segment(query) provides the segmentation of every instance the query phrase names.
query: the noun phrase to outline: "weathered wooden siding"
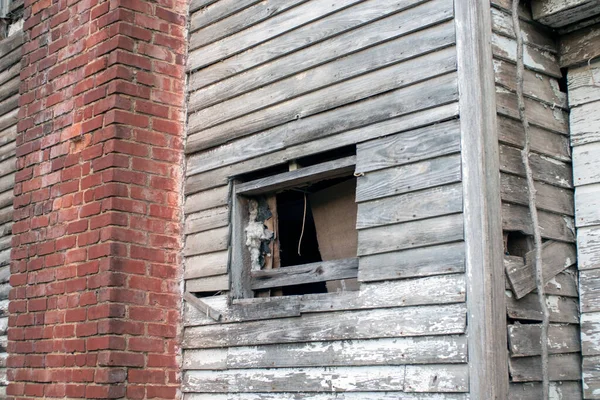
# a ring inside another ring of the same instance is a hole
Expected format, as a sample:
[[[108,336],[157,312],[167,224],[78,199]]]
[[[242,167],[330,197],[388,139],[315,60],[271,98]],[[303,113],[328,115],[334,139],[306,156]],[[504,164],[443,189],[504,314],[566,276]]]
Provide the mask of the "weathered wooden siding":
[[[548,343],[550,356],[549,365],[552,398],[581,398],[581,344],[579,336],[579,321],[575,245],[573,193],[567,95],[559,89],[559,81],[562,77],[553,35],[532,21],[530,11],[523,7],[521,11],[521,27],[525,43],[524,56],[524,94],[526,98],[526,112],[531,125],[531,148],[530,164],[533,170],[542,238],[547,241],[544,248],[544,269],[546,283],[546,300],[550,313],[550,325]],[[523,147],[524,133],[517,108],[516,89],[516,41],[510,8],[512,1],[493,0],[492,4],[494,61],[496,74],[498,124],[500,147],[500,166],[503,209],[503,228],[505,233],[520,232],[529,237],[533,234],[528,208],[527,186],[520,151]],[[507,283],[507,318],[511,399],[541,399],[540,332],[541,313],[535,290],[535,274],[531,255],[506,253],[505,264],[509,279]]]
[[[185,219],[185,286],[191,292],[222,292],[201,300],[222,317],[218,322],[189,303],[185,304],[183,392],[188,400],[335,399],[341,391],[344,399],[466,399],[469,388],[467,357],[462,186],[453,0],[333,0],[199,1],[192,1],[189,61],[189,87]],[[230,178],[348,145],[356,145],[358,255],[360,291],[227,301],[230,236]]]
[[[23,34],[21,30],[16,30],[12,35],[0,41],[0,398],[5,397],[7,381],[6,375],[8,310],[8,304],[10,268],[11,234],[13,207],[13,192],[16,164],[15,142],[17,129],[18,102],[19,94],[21,49],[23,42]]]
[[[578,32],[565,36],[561,46],[563,59],[568,68],[568,82],[569,104],[571,108],[570,125],[573,150],[573,168],[575,191],[575,209],[577,233],[580,299],[581,303],[581,330],[583,365],[584,399],[600,399],[600,375],[599,371],[600,361],[599,357],[600,353],[600,311],[598,293],[600,286],[600,122],[599,118],[600,106],[600,88],[597,83],[600,78],[600,62],[596,61],[587,65],[590,58],[597,59],[600,40],[597,34],[600,29],[597,25],[586,29],[585,32]]]

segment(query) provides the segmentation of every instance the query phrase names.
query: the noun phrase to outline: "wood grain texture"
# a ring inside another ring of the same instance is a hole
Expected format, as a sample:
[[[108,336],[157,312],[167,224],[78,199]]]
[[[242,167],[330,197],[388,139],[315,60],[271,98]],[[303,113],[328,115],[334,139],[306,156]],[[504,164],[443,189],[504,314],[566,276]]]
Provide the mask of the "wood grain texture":
[[[600,394],[600,357],[596,356],[590,357],[584,357],[582,365],[583,381],[585,399],[597,399]]]
[[[184,248],[184,255],[188,256],[209,253],[225,250],[229,247],[229,227],[225,227],[219,228],[207,231],[189,235],[187,235]]]
[[[600,36],[600,29],[594,25],[562,36],[559,42],[559,48],[560,66],[564,68],[582,65],[587,63],[590,59],[594,59],[600,55],[600,42],[598,39]]]
[[[571,144],[574,146],[578,146],[600,142],[600,130],[599,126],[600,122],[598,115],[600,112],[600,101],[595,101],[593,102],[579,105],[572,108],[570,116],[571,140]],[[594,90],[598,91],[599,87]]]
[[[529,159],[534,179],[543,182],[556,186],[568,189],[573,188],[573,174],[571,165],[558,160],[555,160],[549,157],[531,153]],[[522,176],[521,177],[525,176],[525,169],[521,157],[521,150],[510,146],[500,145],[500,171]]]
[[[600,227],[596,226],[591,226],[589,227],[585,227],[578,229],[577,235],[578,255],[578,266],[580,270],[584,270],[600,268]]]
[[[522,38],[525,44],[540,48],[540,49],[555,53],[557,52],[556,43],[551,31],[543,28],[542,26],[523,20],[520,25]],[[492,8],[492,28],[494,32],[512,39],[516,39],[513,27],[512,12],[508,10],[504,10],[497,8]]]
[[[229,290],[229,275],[225,274],[221,275],[218,275],[193,279],[189,279],[185,281],[186,290],[193,293],[226,291]]]
[[[563,323],[578,324],[579,320],[578,299],[547,295],[546,300],[550,314],[550,322]],[[510,318],[534,321],[542,321],[542,316],[537,298],[537,294],[529,294],[519,300],[515,299],[511,292],[507,292],[507,314]]]
[[[545,74],[557,78],[561,78],[560,68],[558,64],[557,58],[553,53],[534,47],[525,45],[524,48],[524,61],[525,67],[531,70]],[[516,63],[516,55],[517,45],[516,40],[503,36],[494,33],[491,40],[494,57]]]
[[[184,279],[190,279],[216,275],[221,275],[227,273],[228,251],[219,251],[221,252],[210,253],[186,258],[185,263]]]
[[[212,325],[192,327],[185,330],[182,344],[184,348],[209,348],[218,347],[318,341],[435,335],[460,334],[464,332],[466,325],[466,309],[463,303],[457,305],[408,307],[346,312],[320,313],[305,315],[300,318],[289,318],[234,324]]]
[[[573,218],[563,215],[556,214],[538,210],[540,229],[543,238],[569,242],[575,242],[575,230]],[[527,207],[512,204],[504,203],[502,207],[503,230],[508,231],[518,231],[532,236],[531,219]]]
[[[577,353],[570,353],[562,355],[550,355],[548,362],[549,379],[552,381],[579,381],[581,378],[581,356]],[[529,382],[542,380],[541,371],[541,361],[540,357],[523,357],[521,358],[513,358],[509,359],[509,364],[511,376],[513,382]]]
[[[392,365],[450,363],[467,363],[466,338],[462,336],[434,336],[432,337],[416,337],[305,343],[299,343],[244,347],[234,347],[219,349],[185,350],[183,363],[184,369],[212,370],[230,368],[284,368],[295,367]]]
[[[541,383],[511,383],[508,400],[538,400],[542,398],[542,390]],[[583,394],[581,384],[580,382],[572,381],[566,381],[564,382],[550,382],[549,391],[550,389],[550,395],[558,399],[581,399]]]
[[[259,0],[222,0],[216,2],[200,11],[195,13],[192,13],[190,17],[190,32],[192,32],[221,20],[239,12],[244,9],[253,5],[259,2]]]
[[[580,280],[579,284],[580,292],[580,306],[581,312],[596,312],[600,311],[600,305],[598,300],[600,299],[600,269],[596,269],[592,270],[584,270],[580,271]]]
[[[369,256],[363,256],[359,258],[359,280],[364,282],[371,281],[377,281],[389,279],[400,279],[413,277],[437,275],[449,273],[463,272],[465,269],[465,251],[463,242],[454,243],[441,245],[373,255]]]
[[[596,143],[590,143],[574,147],[573,150],[573,177],[575,186],[579,186],[589,184],[600,183],[600,142]]]
[[[536,191],[536,205],[538,209],[549,211],[570,216],[575,216],[574,202],[574,195],[572,190],[558,187],[540,182],[534,182],[534,186]],[[508,202],[528,206],[528,198],[527,187],[525,178],[518,176],[505,173],[501,173],[501,190],[502,200]]]
[[[577,187],[575,193],[576,217],[575,221],[577,227],[582,227],[596,225],[600,225],[600,184],[599,183]]]
[[[581,318],[581,331],[582,353],[585,356],[600,355],[600,312],[590,312],[588,313],[582,313]]]
[[[229,223],[229,207],[227,206],[218,207],[201,211],[187,216],[184,225],[184,230],[185,234],[191,234],[200,232],[225,226]]]
[[[346,400],[468,400],[470,395],[462,393],[434,393],[430,394],[422,393],[379,392],[344,392],[343,394],[337,393],[309,393],[305,392],[285,393],[241,393],[219,394],[195,393],[189,393],[185,394],[185,400],[339,400],[341,395]]]
[[[541,352],[540,339],[541,325],[508,325],[509,350],[512,357],[538,356]],[[550,324],[548,331],[548,348],[549,354],[580,353],[581,349],[579,326],[572,324]]]
[[[543,24],[554,28],[558,28],[566,26],[588,18],[600,13],[600,4],[595,0],[532,0],[531,5],[533,18]]]
[[[467,392],[469,389],[469,369],[467,364],[448,364],[446,365],[410,365],[406,366],[404,391],[409,392],[436,392],[440,393],[449,392]]]
[[[600,94],[598,90],[598,87],[595,83],[600,81],[600,61],[594,61],[580,67],[569,68],[567,75],[567,80],[569,99],[569,106],[574,107],[600,100]]]
[[[362,202],[397,195],[437,186],[458,182],[462,179],[460,160],[460,155],[451,155],[422,161],[397,167],[374,171],[366,173],[357,179],[356,202]],[[360,160],[360,153],[358,157]]]

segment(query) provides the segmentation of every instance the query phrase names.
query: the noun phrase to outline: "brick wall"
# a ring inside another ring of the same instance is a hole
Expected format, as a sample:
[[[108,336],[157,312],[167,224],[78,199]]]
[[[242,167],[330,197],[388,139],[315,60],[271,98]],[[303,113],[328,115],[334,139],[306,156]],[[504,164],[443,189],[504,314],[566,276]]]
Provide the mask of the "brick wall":
[[[186,4],[177,0],[140,1],[136,0],[25,0],[25,40],[21,74],[12,255],[8,337],[9,399],[38,398],[177,398],[179,391],[178,329],[180,317],[180,239],[185,27]]]

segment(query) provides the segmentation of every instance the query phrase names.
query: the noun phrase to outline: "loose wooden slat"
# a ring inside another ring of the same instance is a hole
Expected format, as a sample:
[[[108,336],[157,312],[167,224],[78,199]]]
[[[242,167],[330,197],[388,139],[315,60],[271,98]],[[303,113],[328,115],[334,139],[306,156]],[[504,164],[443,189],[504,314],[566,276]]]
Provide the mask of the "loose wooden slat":
[[[508,325],[509,348],[511,357],[538,356],[541,352],[540,339],[541,329],[541,325],[520,325]],[[581,349],[579,327],[572,324],[550,324],[548,330],[548,350],[550,354],[579,353]]]
[[[591,184],[577,187],[575,192],[576,218],[575,222],[577,227],[582,227],[594,225],[600,225],[600,184]]]
[[[397,252],[386,253],[369,256],[364,256],[359,258],[359,280],[364,282],[391,279],[399,279],[413,277],[436,275],[450,273],[463,272],[465,267],[464,242],[456,243],[413,249]]]
[[[556,44],[550,31],[544,29],[538,25],[532,24],[526,21],[520,22],[521,33],[524,43],[533,46],[538,47],[544,50],[552,52],[556,52],[557,48]],[[494,31],[500,34],[514,39],[515,37],[512,19],[512,13],[502,10],[496,8],[492,8],[492,26]]]
[[[465,326],[466,310],[464,304],[457,305],[408,307],[346,312],[320,313],[305,315],[299,318],[289,318],[233,324],[213,325],[194,327],[185,330],[182,344],[184,348],[203,348],[284,343],[393,337],[459,334],[464,332]]]
[[[206,125],[206,118],[202,117],[204,110],[190,115],[188,122],[190,137],[188,145],[194,147],[200,146],[204,148],[262,131],[287,123],[309,118],[314,115],[319,115],[329,110],[349,108],[356,108],[363,103],[356,104],[359,100],[372,99],[376,101],[383,97],[387,97],[390,90],[405,88],[418,82],[451,72],[456,69],[456,53],[450,48],[415,59],[410,60],[372,73],[374,76],[362,76],[294,98],[284,97],[285,101],[274,105],[222,123],[215,126]],[[374,123],[380,119],[370,119]],[[223,112],[217,112],[216,115],[223,115]],[[264,94],[270,97],[270,91]]]
[[[463,204],[462,197],[462,186],[459,182],[458,184],[447,185],[401,195],[360,203],[358,204],[357,221],[357,229],[362,229],[428,218],[461,212]]]
[[[225,166],[282,149],[286,147],[321,138],[414,112],[425,108],[432,107],[455,101],[457,97],[456,74],[450,73],[427,81],[371,98],[359,103],[341,107],[326,113],[319,114],[306,118],[302,118],[281,126],[273,128],[250,137],[244,138],[203,153],[189,157],[188,164],[189,168],[188,174],[198,173]],[[190,152],[198,149],[190,138],[187,146]]]
[[[357,161],[356,172],[363,173],[378,170],[454,153],[460,151],[460,126],[458,121],[449,121],[442,123],[363,143],[357,145]]]
[[[312,183],[327,179],[338,177],[350,174],[354,172],[356,161],[356,156],[350,156],[339,159],[315,165],[309,166],[292,171],[279,174],[236,185],[235,190],[236,194],[241,194],[251,196],[259,193],[274,192],[298,186],[307,183]]]
[[[563,76],[562,75],[555,55],[531,46],[524,46],[524,63],[526,67],[534,71],[540,72],[559,79]],[[511,39],[497,34],[492,34],[492,47],[494,56],[498,58],[513,62],[516,62],[516,53],[517,47],[516,40]]]
[[[549,130],[562,134],[567,135],[569,131],[568,122],[568,116],[565,111],[557,107],[553,108],[540,102],[529,98],[525,98],[525,103],[526,113],[531,124]],[[519,116],[515,94],[503,88],[497,87],[496,94],[497,109],[499,114],[518,120]]]
[[[572,24],[580,20],[583,20],[600,13],[600,5],[595,1],[591,0],[533,0],[531,3],[533,18],[541,23],[552,27],[557,28]]]
[[[193,255],[209,253],[226,250],[229,244],[229,226],[215,229],[186,236],[186,242],[184,248],[184,255],[188,256]]]
[[[581,378],[581,356],[575,353],[560,355],[550,355],[548,361],[548,367],[549,379],[552,381],[579,381]],[[513,358],[509,359],[509,366],[511,377],[513,382],[523,382],[542,381],[541,368],[541,361],[540,357],[523,357],[521,358]]]
[[[578,265],[580,270],[600,268],[600,227],[596,226],[589,227],[585,227],[578,229],[577,241],[578,247]]]
[[[565,109],[567,108],[567,97],[566,93],[560,91],[558,80],[529,70],[524,70],[524,95],[532,99],[544,102],[550,106],[559,107]],[[494,60],[495,78],[497,84],[513,92],[516,92],[516,65],[502,60]]]
[[[542,259],[543,279],[545,285],[559,273],[576,263],[576,248],[573,244],[551,241],[546,241],[542,247]],[[513,263],[510,268],[506,269],[507,275],[511,283],[511,286],[517,299],[521,298],[532,291],[536,288],[536,268],[534,265],[535,251],[526,253],[526,261],[521,267]]]
[[[573,199],[574,195],[572,190],[566,189],[536,181],[535,180],[534,185],[536,192],[536,207],[540,209],[570,216],[574,216],[575,214]],[[511,174],[501,173],[501,192],[502,200],[521,205],[528,206],[528,190],[525,178]]]
[[[530,126],[530,132],[531,148],[534,152],[550,156],[553,158],[564,161],[571,161],[571,151],[568,137],[534,126]],[[500,115],[498,117],[498,127],[499,139],[501,143],[505,143],[519,148],[523,148],[524,142],[524,134],[522,122]]]
[[[189,40],[189,50],[193,50],[205,45],[213,43],[220,39],[242,31],[246,28],[283,12],[308,0],[288,0],[268,1],[244,0],[247,5],[249,1],[254,4],[252,7],[246,8],[228,17],[191,33]],[[233,3],[238,7],[237,1]]]
[[[356,202],[361,202],[402,194],[441,185],[450,184],[461,181],[461,163],[459,155],[450,155],[393,168],[369,172],[358,178],[357,181]]]
[[[277,15],[236,34],[223,38],[216,43],[210,44],[196,51],[192,51],[188,57],[188,70],[201,68],[243,51],[282,34],[297,27],[321,18],[340,9],[347,7],[362,0],[324,0],[317,3],[313,2],[307,2],[284,13]]]
[[[527,295],[521,299],[517,300],[511,294],[506,296],[507,302],[507,314],[510,318],[537,321],[541,321],[542,315],[537,297],[537,293]],[[578,324],[579,318],[578,303],[576,299],[553,296],[546,296],[546,301],[550,314],[550,322]]]
[[[576,278],[577,272],[575,267],[571,267],[556,276],[556,277],[549,281],[545,288],[545,293],[551,295],[563,296],[568,297],[579,297],[578,288],[578,283]]]
[[[238,76],[248,83],[259,79],[264,84],[283,78],[291,74],[322,64],[339,57],[422,28],[451,18],[453,12],[451,0],[438,0],[426,2],[422,0],[401,0],[394,3],[377,1],[362,2],[329,16],[298,28],[288,34],[279,36],[237,55],[205,68],[199,73],[192,74],[189,85],[191,91],[259,66],[247,74]],[[225,81],[214,87],[222,93],[237,93],[234,86],[227,86],[234,83]],[[268,62],[277,59],[277,62]]]
[[[405,383],[404,391],[409,392],[467,392],[469,389],[469,370],[468,365],[464,364],[454,365],[449,364],[445,365],[412,365],[406,366]]]
[[[510,385],[509,400],[538,400],[542,398],[542,387],[541,383],[511,383]],[[550,382],[550,393],[558,399],[582,399],[582,390],[580,382],[568,381],[563,382]]]
[[[589,184],[600,183],[600,142],[595,143],[590,143],[583,145],[577,146],[573,148],[573,177],[575,186],[579,186]]]
[[[245,392],[277,392],[294,391],[317,392],[403,391],[404,386],[405,366],[376,367],[352,367],[268,369],[211,371],[186,371],[183,376],[182,391],[186,392],[197,391],[212,393]]]
[[[398,78],[393,75],[403,72],[391,65],[409,60],[414,57],[441,49],[454,44],[454,31],[452,22],[446,22],[424,30],[383,43],[298,73],[293,73],[287,78],[264,85],[262,80],[240,81],[233,90],[226,92],[217,89],[229,82],[230,86],[239,79],[244,78],[246,74],[200,90],[193,93],[188,104],[190,108],[189,112],[196,112],[189,120],[190,126],[195,125],[199,120],[204,129],[299,96],[327,87],[330,94],[347,92],[346,98],[357,97],[361,91],[365,92],[365,79],[374,82],[380,80],[390,87],[398,86]],[[428,57],[428,62],[439,62]],[[360,76],[368,73],[373,74],[369,76]],[[411,68],[409,63],[405,68]],[[352,82],[343,82],[350,79]]]
[[[580,271],[580,303],[581,312],[595,312],[600,311],[600,305],[598,301],[600,298],[600,269],[595,269],[593,270],[586,270]]]
[[[435,336],[433,337],[416,337],[343,341],[299,343],[245,347],[233,347],[221,349],[188,350],[184,352],[183,368],[187,370],[210,370],[230,368],[274,368],[344,366],[391,365],[448,363],[465,363],[467,359],[466,336]]]
[[[560,38],[559,45],[560,67],[565,68],[580,65],[586,63],[591,59],[597,58],[600,53],[600,42],[598,38],[600,35],[600,29],[595,25],[590,27],[578,30],[572,33],[564,35]]]
[[[453,118],[458,114],[457,102],[421,111],[416,110],[412,113],[338,134],[293,146],[268,154],[205,173],[188,177],[186,181],[185,193],[193,193],[227,183],[227,178],[245,172],[250,172],[287,162],[291,160],[352,144],[359,143],[374,138],[404,131]]]
[[[463,240],[463,214],[453,214],[424,220],[384,226],[358,231],[358,256],[375,254],[446,243]]]
[[[209,317],[216,321],[219,321],[222,315],[217,311],[201,300],[189,292],[185,292],[183,296],[184,298],[189,304],[197,309],[208,317]]]
[[[590,103],[580,105],[572,108],[570,116],[571,138],[571,145],[576,146],[600,142],[600,120],[598,116],[600,112],[600,101],[595,101]],[[597,86],[594,90],[598,90]]]
[[[340,393],[318,393],[297,392],[293,393],[241,393],[219,394],[195,393],[186,393],[184,399],[187,400],[340,400]],[[433,394],[417,393],[383,392],[359,392],[355,393],[349,392],[343,392],[343,400],[468,400],[469,394],[460,393],[431,393]]]
[[[569,242],[575,242],[574,222],[572,218],[567,216],[550,213],[545,211],[539,210],[538,212],[541,234],[543,238]],[[503,230],[508,231],[519,231],[529,235],[533,234],[529,212],[527,207],[511,204],[504,203],[502,206]]]
[[[334,280],[356,278],[358,270],[358,258],[351,258],[351,259],[327,261],[268,270],[258,271],[251,272],[252,280],[251,286],[253,290],[256,290],[295,285]]]
[[[229,289],[229,275],[226,274],[222,275],[212,276],[206,277],[186,280],[186,290],[190,292],[196,293],[200,292],[208,292],[225,291]]]
[[[185,263],[184,279],[190,279],[217,275],[221,275],[227,273],[228,251],[219,251],[221,252],[210,253],[186,258]]]

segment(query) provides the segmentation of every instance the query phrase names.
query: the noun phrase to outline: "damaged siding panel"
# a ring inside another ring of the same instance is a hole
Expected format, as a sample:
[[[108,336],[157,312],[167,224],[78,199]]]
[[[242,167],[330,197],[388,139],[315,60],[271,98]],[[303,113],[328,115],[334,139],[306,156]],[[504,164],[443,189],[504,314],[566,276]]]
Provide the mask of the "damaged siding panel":
[[[185,400],[340,400],[340,395],[346,400],[469,400],[469,394],[439,393],[432,394],[418,393],[378,392],[346,392],[341,395],[338,393],[308,393],[244,393],[222,394],[191,393],[185,394]]]

